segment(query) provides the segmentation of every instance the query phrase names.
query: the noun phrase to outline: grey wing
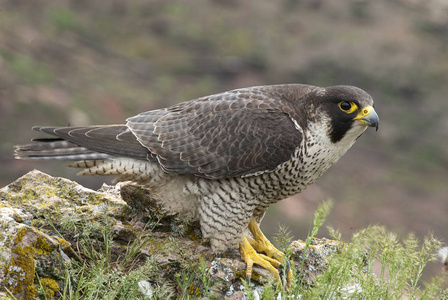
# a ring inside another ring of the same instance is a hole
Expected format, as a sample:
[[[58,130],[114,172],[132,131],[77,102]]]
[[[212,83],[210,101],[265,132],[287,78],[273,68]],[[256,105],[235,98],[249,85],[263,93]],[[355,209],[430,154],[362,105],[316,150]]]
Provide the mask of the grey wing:
[[[301,141],[302,135],[286,111],[291,110],[287,103],[283,103],[281,99],[266,98],[261,94],[257,95],[238,92],[229,92],[186,102],[166,109],[166,114],[162,116],[155,116],[151,111],[129,118],[127,125],[140,143],[156,156],[160,164],[166,172],[182,174],[194,174],[201,177],[217,179],[221,178],[247,175],[255,173],[274,170],[277,166],[291,158],[295,150]]]
[[[259,87],[237,90],[189,101],[164,109],[149,111],[128,119],[126,125],[91,126],[85,127],[36,127],[32,129],[56,136],[55,138],[37,139],[37,143],[16,146],[15,153],[17,159],[57,159],[64,160],[103,159],[114,157],[127,157],[146,160],[158,161],[166,173],[191,174],[207,178],[220,178],[249,175],[254,173],[274,170],[277,166],[291,158],[303,138],[300,130],[301,122],[293,122],[302,120],[288,100],[295,99],[309,91],[309,86],[294,86]]]

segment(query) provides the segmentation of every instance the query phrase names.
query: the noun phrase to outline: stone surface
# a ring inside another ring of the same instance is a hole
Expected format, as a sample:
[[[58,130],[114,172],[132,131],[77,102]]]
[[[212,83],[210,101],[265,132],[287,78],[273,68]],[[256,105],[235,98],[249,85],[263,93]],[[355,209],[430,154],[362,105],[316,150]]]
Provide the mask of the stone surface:
[[[0,190],[0,299],[7,296],[8,292],[18,299],[44,299],[60,298],[66,274],[71,272],[73,261],[81,261],[89,258],[79,245],[82,237],[86,237],[100,248],[104,247],[104,232],[110,232],[110,258],[115,261],[120,261],[131,251],[135,251],[136,266],[151,258],[158,262],[158,279],[175,283],[175,279],[186,269],[196,269],[203,265],[208,278],[193,278],[187,292],[194,296],[206,296],[206,291],[212,291],[217,298],[240,299],[244,294],[244,288],[241,279],[245,277],[245,264],[235,252],[218,257],[212,253],[208,244],[202,241],[199,224],[185,221],[178,217],[161,215],[148,190],[131,184],[122,183],[115,186],[104,186],[98,191],[87,189],[72,181],[61,178],[56,178],[35,170],[22,177]],[[325,240],[312,240],[306,255],[304,255],[305,242],[295,241],[291,245],[295,268],[300,271],[304,284],[311,284],[314,278],[327,267],[327,257],[342,250],[344,246],[338,242]],[[251,285],[254,289],[272,281],[272,276],[265,270],[255,266]],[[143,241],[137,249],[130,249],[132,242],[137,239]],[[143,281],[138,288],[145,290],[152,285]],[[76,224],[84,223],[85,230],[80,233]]]

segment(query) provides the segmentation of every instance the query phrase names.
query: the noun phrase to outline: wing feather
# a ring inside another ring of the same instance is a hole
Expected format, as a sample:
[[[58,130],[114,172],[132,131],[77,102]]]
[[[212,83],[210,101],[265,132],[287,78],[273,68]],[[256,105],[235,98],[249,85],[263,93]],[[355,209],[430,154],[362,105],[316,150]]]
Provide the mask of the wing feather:
[[[42,158],[38,152],[43,150],[42,154],[49,159],[64,159],[126,157],[146,160],[157,161],[166,172],[180,174],[194,174],[198,176],[213,179],[237,176],[247,176],[255,173],[271,171],[290,159],[301,142],[302,136],[300,128],[304,128],[307,119],[303,116],[305,109],[301,106],[302,100],[319,88],[305,85],[278,85],[254,87],[236,90],[188,101],[163,109],[148,111],[127,119],[126,125],[91,126],[85,127],[37,127],[33,129],[56,136],[52,139],[40,139],[32,146],[27,145],[17,148],[16,155],[20,158]]]
[[[149,124],[147,120],[155,120],[149,117],[150,111],[128,119],[127,125],[141,144],[157,157],[160,164],[166,172],[183,174],[187,173],[207,178],[220,178],[247,175],[253,173],[274,170],[277,166],[291,158],[296,148],[301,142],[302,134],[296,127],[291,118],[295,117],[293,105],[281,97],[277,90],[270,90],[272,94],[267,93],[266,89],[250,88],[223,93],[190,101],[165,109],[166,113],[162,115],[153,123]]]

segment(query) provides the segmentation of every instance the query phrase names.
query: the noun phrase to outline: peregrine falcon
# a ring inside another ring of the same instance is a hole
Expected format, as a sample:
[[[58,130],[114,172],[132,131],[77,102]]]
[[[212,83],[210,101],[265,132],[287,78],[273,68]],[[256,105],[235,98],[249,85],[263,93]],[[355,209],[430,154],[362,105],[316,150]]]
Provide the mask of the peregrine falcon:
[[[15,156],[19,159],[59,160],[74,160],[69,166],[83,169],[79,175],[117,175],[116,181],[132,181],[150,188],[159,203],[168,214],[188,215],[200,221],[203,237],[208,240],[215,254],[238,248],[243,259],[247,264],[247,275],[249,279],[254,263],[266,268],[280,281],[279,270],[284,255],[271,244],[259,229],[259,225],[269,205],[301,192],[314,182],[348,150],[368,126],[378,128],[379,121],[371,96],[361,89],[351,86],[335,86],[323,88],[314,86],[297,84],[280,85],[258,86],[233,90],[188,101],[170,107],[144,112],[128,119],[126,124],[116,125],[72,127],[36,127],[32,129],[54,136],[35,140],[32,144],[15,146]]]

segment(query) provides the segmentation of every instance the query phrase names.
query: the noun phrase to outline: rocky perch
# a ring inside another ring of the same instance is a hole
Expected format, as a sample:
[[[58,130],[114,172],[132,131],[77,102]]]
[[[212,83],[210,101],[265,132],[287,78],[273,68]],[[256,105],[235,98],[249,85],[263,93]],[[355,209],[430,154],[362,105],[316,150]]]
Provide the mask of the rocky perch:
[[[244,285],[245,265],[238,256],[229,256],[218,257],[213,254],[208,244],[203,242],[198,224],[175,216],[165,216],[160,213],[148,190],[126,183],[115,186],[104,186],[98,191],[85,188],[74,182],[63,178],[56,178],[35,170],[0,190],[0,299],[51,299],[66,298],[73,293],[80,298],[90,288],[83,278],[92,266],[94,261],[106,258],[111,270],[116,266],[122,266],[123,277],[150,262],[152,267],[132,278],[128,286],[129,299],[147,299],[164,293],[165,297],[175,298],[187,295],[198,297],[221,299],[239,299],[247,297],[247,288],[254,290],[264,285],[273,283],[272,277],[263,269],[256,267],[250,285]],[[303,284],[310,285],[315,277],[326,269],[328,256],[341,251],[346,245],[335,241],[314,239],[304,256],[305,243],[299,240],[291,243],[292,259]]]

